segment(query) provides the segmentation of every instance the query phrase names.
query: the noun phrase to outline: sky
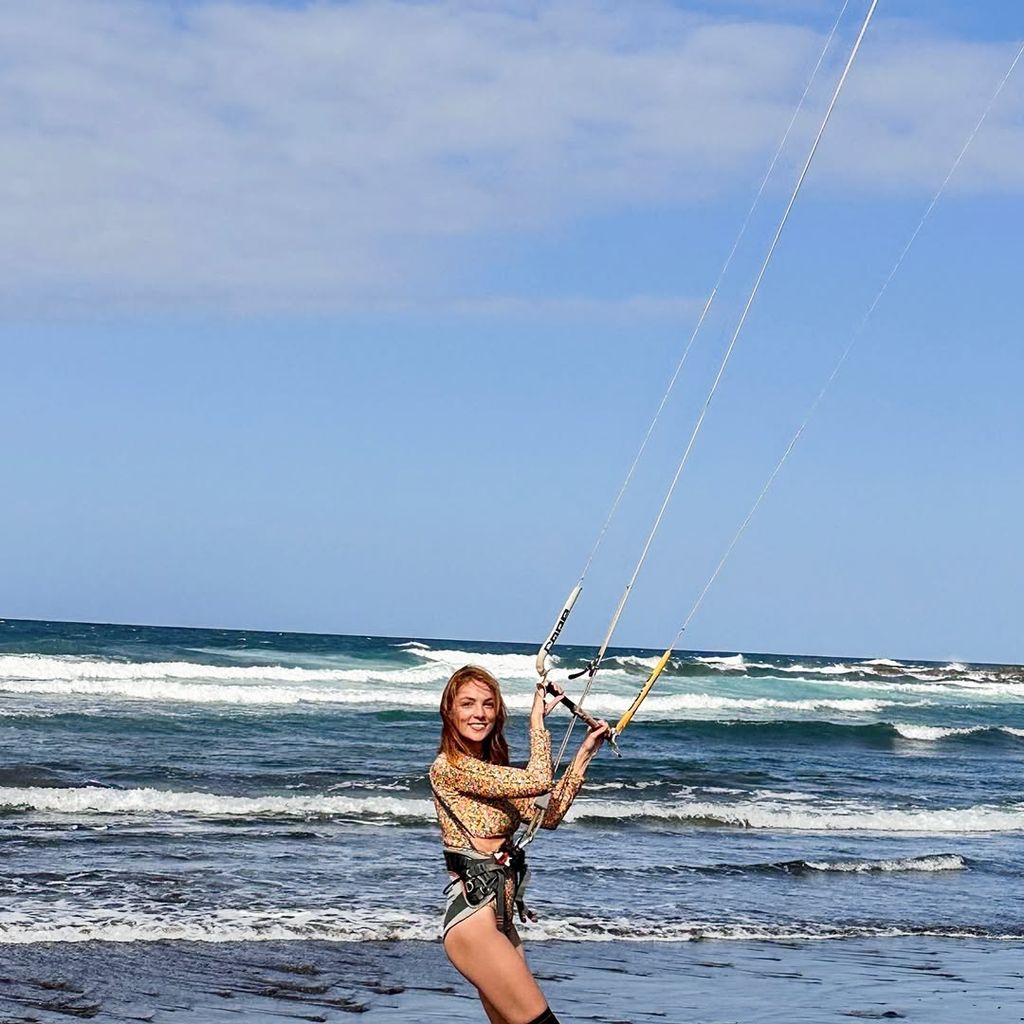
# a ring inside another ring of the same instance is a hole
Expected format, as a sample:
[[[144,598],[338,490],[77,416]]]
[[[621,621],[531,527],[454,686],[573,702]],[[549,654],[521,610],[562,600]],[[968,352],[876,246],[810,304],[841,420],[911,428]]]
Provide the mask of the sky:
[[[42,0],[4,10],[0,47],[0,430],[4,439],[0,510],[0,616],[540,642],[578,576],[842,5],[834,0],[317,2]],[[672,638],[847,343],[857,341],[846,363],[680,642],[689,649],[1024,662],[1021,608],[1024,418],[1020,267],[1024,220],[1024,61],[1016,70],[863,332],[857,327],[1024,39],[1024,10],[1005,3],[882,0],[614,640],[619,645],[664,647]],[[835,39],[590,573],[564,639],[593,644],[603,635],[704,399],[868,3],[850,0]]]

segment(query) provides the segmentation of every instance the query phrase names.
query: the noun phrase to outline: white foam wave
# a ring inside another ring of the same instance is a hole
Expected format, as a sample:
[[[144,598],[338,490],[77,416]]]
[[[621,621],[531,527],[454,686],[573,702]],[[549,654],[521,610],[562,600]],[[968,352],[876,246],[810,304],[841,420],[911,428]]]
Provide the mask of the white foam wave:
[[[923,681],[942,682],[961,685],[966,688],[976,687],[980,688],[990,684],[1006,690],[1016,689],[1020,693],[1020,679],[983,672],[955,673],[951,674],[945,670],[923,669],[918,670],[904,669],[902,675]]]
[[[654,780],[648,781],[626,782],[605,782],[601,783],[588,781],[586,785],[587,791],[591,793],[601,791],[624,791],[622,790],[634,791],[657,787],[663,784],[660,781]],[[721,790],[724,792],[736,792],[732,790]]]
[[[855,668],[843,663],[837,663],[823,666],[814,666],[799,664],[785,667],[781,670],[788,673],[793,673],[836,676],[855,674],[866,670],[862,668]]]
[[[568,814],[568,820],[646,818],[753,829],[797,831],[834,831],[951,834],[993,832],[1015,832],[1024,830],[1024,804],[1003,807],[983,805],[944,809],[876,807],[825,802],[751,801],[728,804],[690,801],[671,803],[648,801],[600,801],[578,800]]]
[[[644,702],[642,714],[645,718],[660,717],[672,717],[672,712],[691,711],[755,711],[766,712],[775,711],[808,712],[828,710],[850,713],[862,713],[873,712],[901,703],[876,699],[815,698],[794,700],[783,700],[771,698],[739,698],[718,696],[702,693],[655,696],[650,697]],[[625,710],[631,702],[629,698],[618,698],[611,695],[600,695],[587,705],[592,709],[600,705],[599,710],[616,711]],[[903,702],[902,706],[911,706]]]
[[[509,654],[491,654],[483,652],[472,652],[455,649],[444,649],[436,650],[428,649],[415,651],[416,656],[443,667],[445,678],[457,669],[466,665],[476,665],[485,669],[501,680],[516,679],[526,679],[532,682],[536,679],[535,655]],[[551,660],[557,664],[557,656],[553,656]]]
[[[410,790],[410,786],[399,782],[385,783],[372,780],[347,780],[327,786],[327,793],[335,792],[341,790],[360,790],[406,792]],[[308,784],[301,784],[290,788],[308,788]]]
[[[981,932],[987,938],[1009,941],[1024,941],[1024,935],[1013,933],[989,934],[979,930],[940,926],[917,928],[863,924],[834,925],[812,922],[784,922],[776,923],[693,921],[647,921],[629,917],[610,919],[593,919],[582,917],[544,918],[521,928],[523,935],[531,941],[606,941],[683,942],[703,940],[742,941],[791,941],[920,936],[977,938]]]
[[[909,676],[923,680],[936,680],[935,672],[927,669],[916,671],[905,665],[883,659],[878,659],[873,662],[859,662],[854,665],[843,663],[834,663],[826,665],[811,665],[800,663],[785,665],[758,664],[756,667],[790,675],[828,676],[832,677],[873,675],[891,679],[892,675]],[[890,671],[898,668],[897,672]]]
[[[738,654],[731,656],[708,656],[698,657],[694,660],[698,662],[720,670],[740,670],[747,667],[743,655]]]
[[[455,670],[466,665],[477,665],[487,670],[503,683],[528,683],[531,687],[536,681],[536,654],[496,654],[445,649],[441,650],[419,650],[414,653],[419,657],[431,662],[445,681]],[[634,681],[637,677],[626,666],[630,661],[629,656],[622,658],[611,656],[601,671],[602,678],[607,679],[611,678]],[[559,657],[553,654],[550,658],[553,668],[559,668]],[[620,667],[612,666],[611,661],[618,663]],[[645,659],[636,659],[638,664]]]
[[[343,941],[431,940],[438,938],[438,920],[430,917],[383,910],[297,909],[273,909],[254,911],[235,909],[212,909],[200,912],[162,911],[158,913],[135,910],[86,910],[62,902],[0,912],[0,943],[24,944],[42,942],[69,942],[102,941],[110,942],[191,941],[218,943],[252,941],[282,941],[304,939]]]
[[[824,676],[835,677],[873,675],[892,680],[892,686],[901,688],[908,685],[901,680],[906,677],[929,683],[944,683],[969,688],[991,685],[1005,692],[1015,690],[1019,695],[1022,681],[1020,676],[969,669],[968,665],[953,663],[941,667],[912,665],[893,661],[889,659],[876,659],[868,662],[859,662],[853,665],[838,663],[822,666],[804,664],[774,665],[767,663],[754,663],[749,666],[787,675]]]
[[[968,735],[979,731],[983,731],[981,727],[939,727],[898,723],[893,723],[893,727],[899,734],[908,739],[926,741],[933,741],[956,735]]]
[[[0,787],[0,807],[23,807],[37,811],[76,815],[89,814],[187,814],[208,817],[243,817],[248,818],[290,816],[303,818],[321,815],[362,817],[368,816],[392,819],[434,820],[435,814],[431,800],[393,797],[348,797],[320,795],[235,797],[201,792],[181,792],[149,788],[127,789],[110,789],[86,786],[62,788],[30,787]]]
[[[668,695],[652,695],[645,700],[641,714],[644,719],[658,719],[671,720],[689,717],[694,714],[721,712],[736,714],[743,712],[769,713],[774,712],[805,713],[820,711],[832,711],[853,714],[873,713],[892,706],[911,707],[921,705],[920,700],[911,702],[861,698],[815,698],[788,700],[769,698],[748,698],[719,696],[706,693],[687,693]],[[617,714],[626,710],[632,702],[633,697],[603,693],[590,695],[587,702],[587,709],[596,714]],[[517,703],[514,697],[509,703],[512,707],[528,705],[526,697]]]
[[[791,682],[826,686],[830,688],[859,689],[891,694],[919,693],[962,700],[966,698],[973,701],[979,697],[992,697],[1017,701],[1021,700],[1021,690],[1018,685],[1003,683],[983,683],[968,679],[956,679],[938,676],[915,682],[874,679],[831,679],[827,683],[809,678],[795,679]]]
[[[803,794],[772,794],[770,799],[715,803],[677,798],[671,801],[579,799],[569,811],[566,821],[624,820],[641,818],[768,830],[957,833],[1024,831],[1024,804],[1002,807],[983,805],[951,809],[892,808],[809,800]],[[382,821],[434,822],[435,814],[431,800],[382,796],[354,797],[315,795],[237,797],[201,792],[181,792],[146,788],[118,790],[89,786],[68,788],[0,787],[0,806],[69,815],[108,814],[116,815],[179,814],[207,817],[294,817],[331,816]]]
[[[303,704],[437,708],[438,688],[409,688],[383,685],[337,686],[226,684],[140,676],[117,680],[94,678],[19,680],[8,679],[0,682],[0,691],[26,695],[44,694],[61,697],[89,696],[161,703],[221,704],[277,707]],[[652,695],[645,701],[642,714],[645,719],[674,719],[698,712],[810,712],[825,710],[855,714],[875,712],[890,706],[914,707],[914,702],[899,702],[877,699],[849,698],[815,698],[796,700],[727,697],[701,693]],[[628,708],[633,697],[602,693],[590,696],[587,709],[597,714],[618,714]],[[506,705],[515,710],[528,710],[532,701],[532,694],[505,692]]]
[[[0,690],[10,690],[12,683],[37,682],[89,682],[94,681],[142,683],[155,681],[210,682],[232,684],[264,682],[277,683],[369,683],[375,682],[436,683],[444,678],[435,666],[430,665],[395,668],[374,667],[347,669],[290,667],[270,664],[218,666],[191,662],[125,662],[73,657],[30,655],[1,655],[0,660]]]
[[[873,861],[831,861],[821,862],[807,861],[807,866],[815,870],[826,872],[857,873],[896,872],[939,872],[965,870],[967,866],[965,859],[958,855],[937,855],[931,856]]]
[[[128,682],[114,682],[102,680],[53,680],[26,682],[7,681],[0,685],[0,690],[10,693],[66,696],[90,696],[156,702],[261,706],[285,706],[303,704],[374,705],[389,705],[437,708],[439,694],[431,690],[400,690],[372,687],[344,689],[240,685],[222,685],[194,682],[184,683],[167,680],[134,679]]]
[[[166,941],[194,941],[212,943],[255,941],[319,940],[346,942],[385,941],[435,941],[439,936],[440,916],[368,908],[340,909],[271,908],[255,911],[238,909],[176,910],[86,910],[63,901],[0,911],[0,943],[16,944],[99,941],[124,943]],[[567,916],[545,918],[521,926],[522,935],[532,941],[609,942],[627,940],[650,942],[681,942],[709,939],[728,941],[771,941],[820,940],[908,936],[983,937],[1008,941],[1020,941],[1024,936],[1015,933],[995,934],[964,928],[906,928],[865,924],[833,925],[814,923],[765,923],[698,920],[646,920],[635,917],[603,918]]]
[[[303,702],[435,704],[441,686],[454,670],[468,663],[480,664],[504,681],[535,681],[532,655],[477,655],[470,652],[419,650],[411,651],[427,663],[403,667],[318,668],[292,667],[271,664],[222,666],[188,662],[125,662],[86,658],[31,655],[0,655],[0,692],[27,694],[84,695],[154,700],[277,705]],[[408,686],[419,690],[400,697],[395,688]],[[610,669],[605,676],[630,678],[627,672]]]
[[[1024,738],[1024,729],[1009,727],[976,726],[970,727],[941,727],[898,723],[894,723],[893,727],[899,734],[908,739],[920,741],[937,741],[953,736],[962,736],[990,732],[999,732],[1019,738]]]
[[[654,668],[660,660],[660,656],[645,657],[629,655],[622,655],[607,659],[624,666],[629,666],[647,670]]]

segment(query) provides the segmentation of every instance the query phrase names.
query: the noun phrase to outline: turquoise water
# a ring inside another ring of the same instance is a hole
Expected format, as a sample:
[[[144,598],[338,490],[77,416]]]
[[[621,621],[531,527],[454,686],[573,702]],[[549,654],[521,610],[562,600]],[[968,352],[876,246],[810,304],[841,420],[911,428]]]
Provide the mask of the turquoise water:
[[[513,756],[525,756],[525,716],[533,683],[533,648],[511,644],[5,621],[0,628],[0,942],[196,939],[224,943],[257,939],[435,939],[444,877],[425,773],[437,747],[437,696],[450,671],[469,661],[482,664],[501,678],[512,713],[509,735]],[[906,934],[1022,939],[1024,921],[1015,899],[1024,874],[1024,805],[1019,782],[1024,764],[1024,669],[1014,667],[722,653],[681,653],[622,739],[623,759],[600,755],[566,824],[532,846],[533,901],[541,920],[522,929],[533,940],[822,938]],[[587,706],[609,718],[628,704],[658,652],[619,649],[599,675]],[[556,676],[580,666],[591,651],[561,647]],[[550,718],[556,744],[566,719]]]

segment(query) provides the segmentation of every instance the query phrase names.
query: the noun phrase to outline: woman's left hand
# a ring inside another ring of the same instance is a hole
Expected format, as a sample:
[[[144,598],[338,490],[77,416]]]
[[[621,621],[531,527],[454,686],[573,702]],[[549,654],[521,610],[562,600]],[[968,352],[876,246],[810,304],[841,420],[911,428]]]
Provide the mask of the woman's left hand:
[[[604,719],[598,719],[596,727],[589,730],[581,745],[581,752],[589,758],[594,756],[606,740],[611,734],[611,727]]]

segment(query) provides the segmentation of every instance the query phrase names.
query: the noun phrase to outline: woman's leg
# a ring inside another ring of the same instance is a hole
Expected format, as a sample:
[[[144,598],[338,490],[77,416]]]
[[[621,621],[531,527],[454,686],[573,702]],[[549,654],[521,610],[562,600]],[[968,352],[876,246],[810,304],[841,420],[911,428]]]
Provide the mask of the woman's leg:
[[[490,1024],[510,1024],[506,1020],[481,992],[477,990],[488,1018]],[[518,955],[525,960],[525,951],[517,933],[513,925],[512,933],[510,939]]]
[[[450,929],[444,941],[446,954],[459,972],[478,989],[484,1007],[492,1024],[529,1024],[545,1010],[547,1002],[526,964],[523,953],[498,929],[493,907],[488,905]]]
[[[482,1004],[490,1024],[508,1024],[508,1021],[502,1016],[479,990],[478,990]]]

